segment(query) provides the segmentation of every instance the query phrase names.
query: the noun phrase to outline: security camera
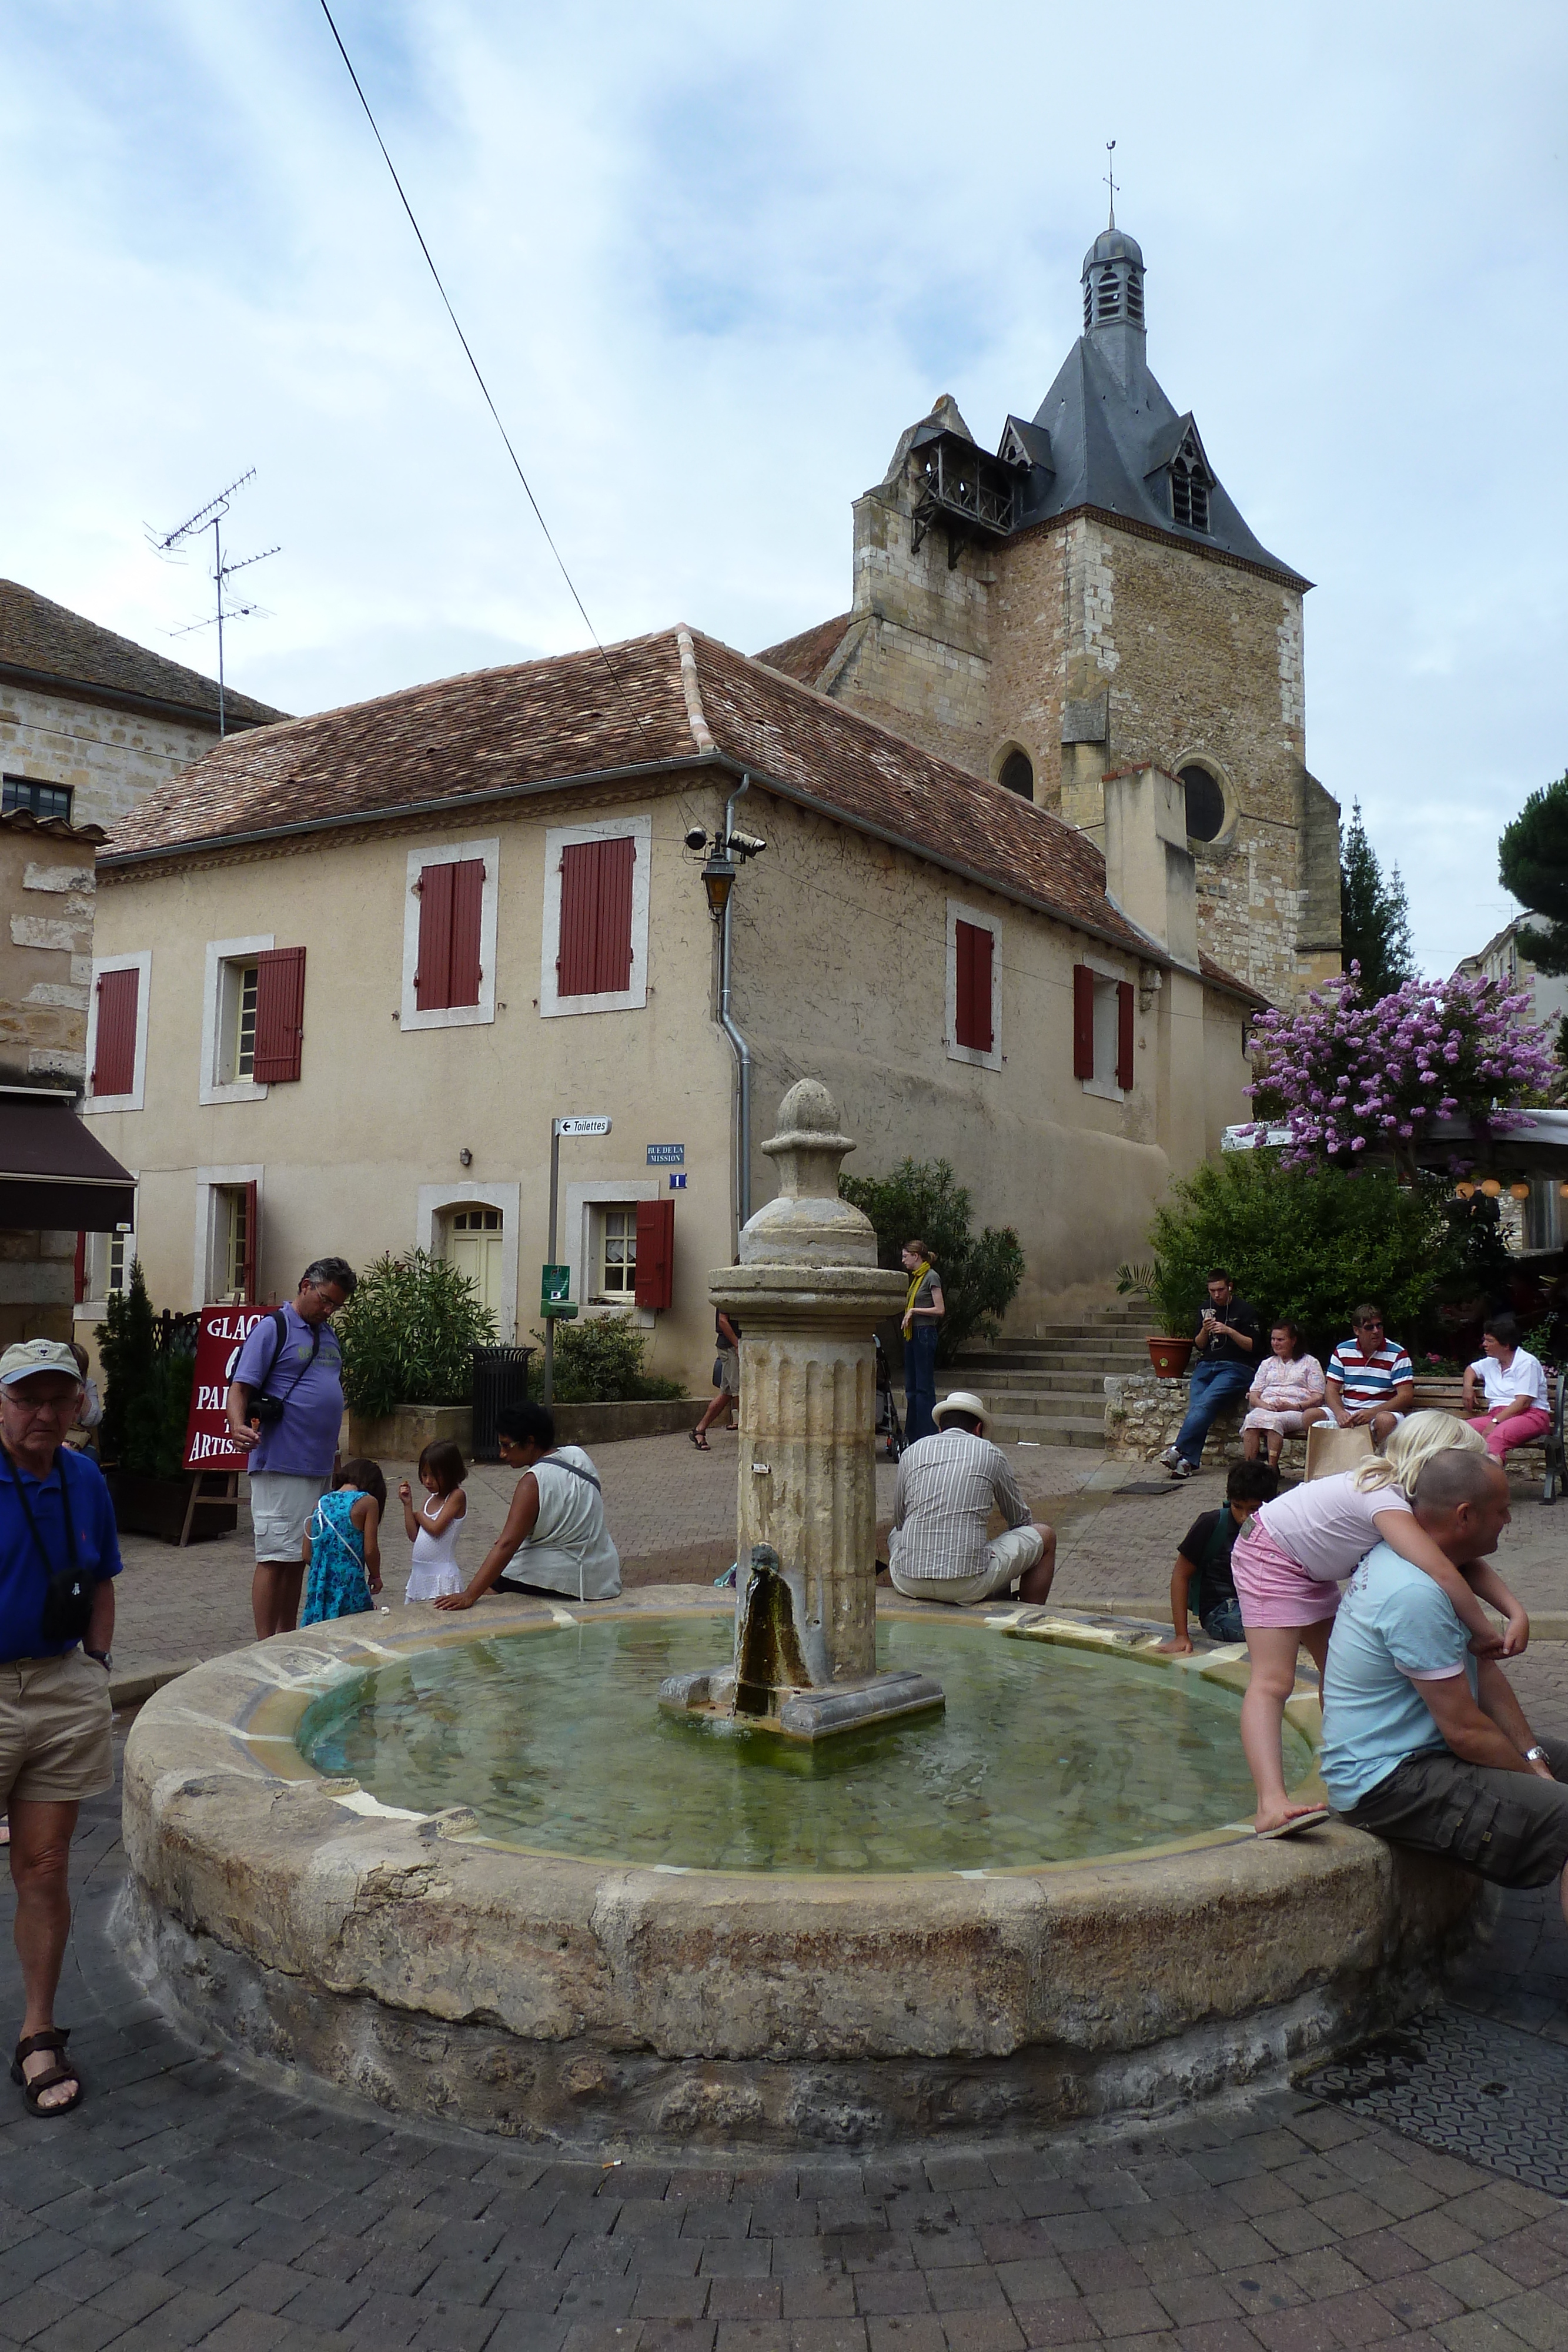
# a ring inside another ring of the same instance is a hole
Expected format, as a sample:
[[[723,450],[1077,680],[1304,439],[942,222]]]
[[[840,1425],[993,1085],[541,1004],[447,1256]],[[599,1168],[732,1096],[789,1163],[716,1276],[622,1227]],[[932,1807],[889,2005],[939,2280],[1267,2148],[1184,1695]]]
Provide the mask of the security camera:
[[[768,844],[761,838],[733,831],[728,837],[728,845],[731,850],[744,857],[752,857],[765,850]]]
[[[693,826],[686,831],[684,836],[685,846],[691,851],[701,851],[706,847],[707,836],[704,828],[700,826]]]

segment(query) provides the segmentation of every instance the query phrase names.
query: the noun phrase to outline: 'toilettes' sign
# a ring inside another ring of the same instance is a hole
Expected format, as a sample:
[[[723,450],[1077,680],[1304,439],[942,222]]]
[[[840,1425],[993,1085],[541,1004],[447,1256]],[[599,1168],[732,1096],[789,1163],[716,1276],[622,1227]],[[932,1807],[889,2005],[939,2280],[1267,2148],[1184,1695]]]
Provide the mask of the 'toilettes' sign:
[[[187,1470],[244,1470],[249,1454],[235,1444],[228,1430],[225,1398],[244,1341],[256,1324],[266,1319],[272,1310],[254,1306],[208,1306],[202,1310],[198,1330],[194,1374],[183,1464]]]

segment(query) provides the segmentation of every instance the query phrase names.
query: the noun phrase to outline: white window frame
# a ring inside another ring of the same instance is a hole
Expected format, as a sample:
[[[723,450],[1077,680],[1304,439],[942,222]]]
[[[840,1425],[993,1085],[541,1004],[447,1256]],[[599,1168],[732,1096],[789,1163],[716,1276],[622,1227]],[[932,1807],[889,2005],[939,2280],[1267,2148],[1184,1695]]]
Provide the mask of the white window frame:
[[[79,1108],[84,1115],[144,1110],[152,950],[92,959],[85,1065],[87,1088],[90,1088],[95,1060],[99,1007],[98,981],[106,973],[133,969],[139,972],[132,1087],[130,1092],[110,1096],[84,1093]]]
[[[623,815],[580,825],[547,828],[545,838],[545,880],[539,1011],[541,1018],[644,1008],[646,1003],[652,835],[651,814]],[[566,996],[559,993],[557,963],[560,944],[562,852],[570,845],[617,838],[632,838],[636,846],[632,875],[632,959],[629,986],[623,991]]]
[[[950,898],[946,904],[945,1034],[947,1059],[998,1071],[1002,1066],[1001,1036],[1001,926],[999,919],[968,904]],[[989,932],[992,940],[990,1022],[993,1045],[988,1052],[959,1045],[956,1041],[956,929],[959,920]]]
[[[201,1076],[198,1099],[203,1106],[266,1100],[269,1086],[248,1080],[221,1080],[234,972],[275,948],[274,933],[207,941],[204,981]]]
[[[566,1188],[565,1253],[570,1270],[570,1297],[579,1303],[583,1318],[609,1317],[632,1318],[642,1328],[653,1329],[656,1318],[653,1309],[637,1307],[632,1298],[625,1304],[589,1303],[587,1293],[587,1273],[597,1265],[593,1212],[606,1208],[629,1207],[663,1197],[668,1177],[654,1176],[611,1179],[569,1183]]]
[[[198,1308],[214,1302],[214,1291],[208,1287],[213,1276],[213,1256],[215,1244],[216,1193],[253,1182],[256,1188],[256,1234],[255,1239],[256,1288],[261,1288],[259,1251],[263,1229],[264,1165],[256,1164],[199,1167],[195,1171],[194,1234],[192,1307]]]
[[[408,852],[405,882],[401,1028],[405,1032],[494,1024],[496,1014],[496,968],[499,836],[456,840]],[[479,997],[476,1004],[418,1009],[415,979],[418,967],[421,898],[418,887],[423,870],[430,866],[479,860],[484,864],[479,952],[480,969]]]
[[[441,1219],[449,1212],[475,1206],[497,1209],[502,1214],[502,1307],[497,1316],[498,1345],[516,1343],[519,1246],[520,1184],[465,1183],[420,1186],[417,1197],[416,1244],[432,1256],[442,1254]]]
[[[87,1255],[88,1296],[75,1305],[74,1318],[78,1322],[104,1320],[110,1299],[113,1295],[107,1286],[110,1244],[114,1236],[108,1233],[94,1233],[88,1236]],[[135,1202],[131,1231],[120,1236],[125,1244],[125,1270],[128,1281],[136,1249]]]
[[[1087,966],[1095,976],[1095,1076],[1078,1081],[1084,1094],[1119,1104],[1126,1102],[1128,1093],[1115,1082],[1119,1013],[1118,986],[1132,978],[1135,987],[1136,978],[1091,955],[1080,955],[1075,961]],[[1112,1036],[1107,1076],[1101,1076],[1100,1034],[1100,1009],[1108,997]]]

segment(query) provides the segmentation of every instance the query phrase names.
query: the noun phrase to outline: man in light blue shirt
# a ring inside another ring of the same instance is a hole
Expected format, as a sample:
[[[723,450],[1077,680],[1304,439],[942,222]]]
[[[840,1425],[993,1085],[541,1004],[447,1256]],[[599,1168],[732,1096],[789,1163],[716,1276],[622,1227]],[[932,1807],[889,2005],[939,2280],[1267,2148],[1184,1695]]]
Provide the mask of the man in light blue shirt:
[[[1568,1742],[1536,1738],[1500,1664],[1470,1654],[1467,1631],[1437,1580],[1380,1543],[1369,1552],[1350,1580],[1335,1619],[1322,1685],[1324,1732],[1322,1769],[1331,1804],[1349,1824],[1462,1864],[1497,1885],[1529,1887],[1563,1878],[1568,1858]],[[1419,1475],[1413,1499],[1417,1524],[1460,1570],[1490,1556],[1510,1516],[1507,1479],[1501,1465],[1481,1453],[1458,1447],[1433,1457]]]

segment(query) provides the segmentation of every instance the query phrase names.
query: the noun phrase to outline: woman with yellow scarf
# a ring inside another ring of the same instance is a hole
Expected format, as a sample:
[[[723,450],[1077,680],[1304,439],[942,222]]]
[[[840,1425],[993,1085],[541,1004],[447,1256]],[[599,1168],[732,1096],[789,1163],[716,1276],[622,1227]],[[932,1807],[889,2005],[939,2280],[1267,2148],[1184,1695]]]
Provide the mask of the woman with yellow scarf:
[[[905,1444],[935,1433],[934,1412],[936,1403],[935,1367],[938,1328],[946,1309],[938,1273],[928,1261],[925,1241],[916,1237],[906,1244],[901,1253],[903,1265],[910,1279],[902,1327],[904,1350]]]

